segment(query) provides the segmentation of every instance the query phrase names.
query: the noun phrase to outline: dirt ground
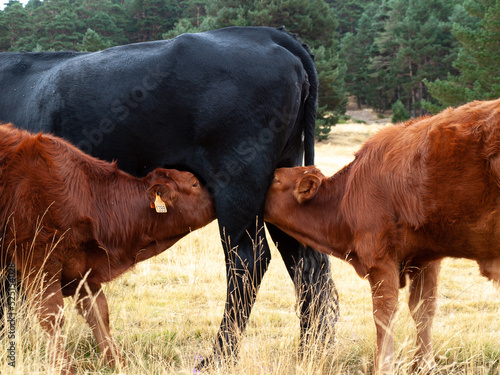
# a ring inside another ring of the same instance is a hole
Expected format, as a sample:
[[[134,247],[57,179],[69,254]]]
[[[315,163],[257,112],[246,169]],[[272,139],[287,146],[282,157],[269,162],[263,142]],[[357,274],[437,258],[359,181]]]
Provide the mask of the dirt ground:
[[[391,122],[392,111],[386,111],[382,114],[376,113],[370,108],[366,108],[366,106],[362,106],[362,108],[358,108],[357,102],[354,97],[350,97],[346,110],[346,115],[350,116],[354,120],[364,121],[367,124],[383,124]]]
[[[353,120],[358,120],[363,121],[367,124],[384,124],[391,121],[390,119],[390,115],[386,113],[383,114],[384,118],[378,118],[377,114],[373,110],[369,108],[363,108],[361,109],[347,109],[346,115],[350,116]]]

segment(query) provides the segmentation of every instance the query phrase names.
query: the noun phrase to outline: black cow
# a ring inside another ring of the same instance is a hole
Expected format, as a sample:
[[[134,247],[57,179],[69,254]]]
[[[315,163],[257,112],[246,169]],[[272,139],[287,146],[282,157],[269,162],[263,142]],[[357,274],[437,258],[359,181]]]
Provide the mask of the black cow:
[[[308,49],[285,30],[261,27],[240,28],[234,27],[196,34],[184,34],[174,39],[121,46],[94,53],[54,52],[0,54],[0,120],[36,132],[49,132],[67,139],[84,151],[106,160],[117,160],[119,168],[141,177],[159,166],[191,171],[203,181],[214,198],[227,264],[227,300],[214,354],[233,354],[237,351],[240,334],[244,329],[258,289],[271,257],[270,251],[262,232],[265,197],[276,167],[300,165],[304,149],[306,164],[313,164],[314,132],[318,82],[312,57]],[[269,229],[278,246],[290,275],[295,282],[301,302],[301,337],[306,338],[306,331],[317,316],[332,327],[336,319],[337,306],[327,257],[301,247],[297,242],[273,227]],[[318,309],[314,301],[319,295],[327,308]]]

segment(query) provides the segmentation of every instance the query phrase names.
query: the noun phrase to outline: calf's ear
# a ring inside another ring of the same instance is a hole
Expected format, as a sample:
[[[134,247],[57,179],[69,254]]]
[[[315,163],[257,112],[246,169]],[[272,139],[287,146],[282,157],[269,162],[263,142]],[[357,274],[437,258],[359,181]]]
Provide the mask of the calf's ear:
[[[322,182],[321,178],[315,175],[311,174],[305,174],[297,184],[297,186],[294,192],[296,198],[299,204],[301,204],[306,201],[314,197],[316,194]]]
[[[151,208],[155,208],[157,212],[162,213],[166,213],[167,211],[166,206],[174,207],[174,202],[177,197],[177,191],[170,186],[166,184],[160,183],[156,183],[149,187],[146,193],[150,202]]]

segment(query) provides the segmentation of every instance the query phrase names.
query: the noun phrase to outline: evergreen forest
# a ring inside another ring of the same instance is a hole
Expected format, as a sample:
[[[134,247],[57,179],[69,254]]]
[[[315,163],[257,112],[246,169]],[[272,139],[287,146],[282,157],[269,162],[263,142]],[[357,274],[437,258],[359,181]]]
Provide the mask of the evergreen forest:
[[[184,32],[197,32],[229,26],[284,26],[309,45],[314,54],[320,83],[317,135],[320,140],[345,111],[348,96],[354,97],[359,106],[368,106],[381,113],[394,107],[406,117],[434,113],[448,106],[455,106],[477,99],[486,100],[500,97],[500,0],[254,0],[29,0],[26,5],[16,1],[9,1],[0,13],[0,51],[57,51],[61,50],[96,51],[117,45],[172,38]]]

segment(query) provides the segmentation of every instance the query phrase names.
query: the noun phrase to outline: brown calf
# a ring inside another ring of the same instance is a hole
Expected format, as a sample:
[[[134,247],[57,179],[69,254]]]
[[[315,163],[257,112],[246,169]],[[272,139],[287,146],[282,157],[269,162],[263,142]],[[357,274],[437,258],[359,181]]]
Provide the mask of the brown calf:
[[[117,277],[139,262],[161,253],[190,232],[207,224],[215,218],[215,210],[209,195],[192,173],[158,168],[142,179],[136,178],[118,169],[115,164],[105,162],[86,155],[65,141],[54,136],[42,134],[33,135],[4,124],[0,129],[0,216],[3,232],[2,262],[4,266],[14,261],[20,278],[24,281],[29,300],[36,308],[41,324],[51,337],[50,345],[54,345],[62,361],[62,373],[74,373],[59,336],[63,321],[58,315],[63,305],[63,297],[75,296],[78,309],[92,329],[100,349],[110,364],[124,361],[110,334],[107,302],[100,285]]]
[[[299,241],[325,253],[344,259],[353,265],[359,276],[368,278],[372,289],[374,317],[377,331],[377,355],[375,361],[375,373],[393,373],[393,319],[398,297],[398,288],[405,285],[407,274],[411,280],[409,306],[417,327],[417,364],[426,370],[434,366],[431,338],[431,326],[434,313],[440,260],[444,257],[460,257],[476,260],[483,275],[492,280],[500,281],[500,100],[473,103],[454,109],[449,109],[435,116],[384,128],[368,140],[355,156],[355,160],[329,179],[314,167],[285,168],[277,170],[267,196],[265,211],[265,220],[275,225]]]

